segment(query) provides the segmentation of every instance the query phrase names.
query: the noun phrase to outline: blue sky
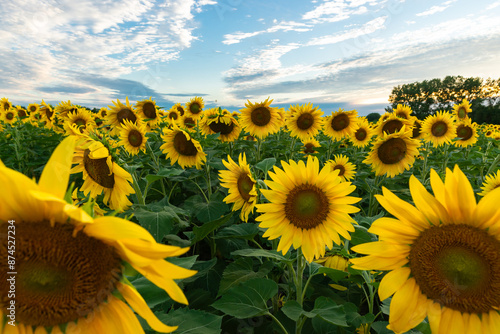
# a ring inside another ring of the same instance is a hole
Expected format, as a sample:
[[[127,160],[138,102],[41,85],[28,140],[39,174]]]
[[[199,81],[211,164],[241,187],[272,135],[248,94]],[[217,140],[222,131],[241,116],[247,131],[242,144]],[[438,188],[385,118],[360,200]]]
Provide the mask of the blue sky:
[[[176,102],[184,103],[194,96],[202,96],[208,106],[220,106],[233,111],[244,107],[245,101],[260,102],[271,96],[275,105],[287,108],[292,104],[312,103],[319,106],[327,115],[338,108],[357,109],[361,116],[375,111],[382,113],[392,89],[396,85],[451,75],[500,78],[500,0],[462,0],[435,1],[375,0],[249,1],[237,0],[126,0],[122,1],[104,0],[11,0],[0,3],[0,97],[8,97],[16,106],[44,100],[53,104],[70,99],[72,103],[93,107],[111,106],[112,100],[129,98],[131,102],[151,97],[168,110]]]

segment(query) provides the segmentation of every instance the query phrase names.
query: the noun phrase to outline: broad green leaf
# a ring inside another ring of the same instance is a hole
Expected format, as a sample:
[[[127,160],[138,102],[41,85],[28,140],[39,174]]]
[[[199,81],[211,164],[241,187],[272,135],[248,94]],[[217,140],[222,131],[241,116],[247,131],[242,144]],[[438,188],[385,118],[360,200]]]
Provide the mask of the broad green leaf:
[[[191,197],[189,203],[194,214],[195,214],[196,218],[202,222],[209,222],[219,218],[225,214],[230,211],[229,206],[225,203],[222,200],[219,195],[215,195],[210,198],[208,204],[207,201],[198,196]]]
[[[258,227],[254,224],[248,223],[244,223],[246,224],[241,224],[229,226],[222,229],[214,236],[214,239],[229,238],[240,238],[248,240],[252,240],[259,232]]]
[[[218,334],[221,332],[222,316],[218,316],[210,313],[198,310],[192,310],[187,308],[182,308],[171,311],[167,314],[163,313],[155,313],[159,320],[170,326],[179,326],[175,333],[178,334]]]
[[[355,225],[355,232],[351,234],[351,238],[350,242],[353,246],[355,245],[376,241],[376,238],[373,234],[369,233],[367,228],[359,225]]]
[[[274,158],[266,158],[255,165],[256,168],[263,171],[266,174],[276,163],[276,159]]]
[[[282,255],[276,251],[272,250],[254,249],[245,249],[243,250],[239,250],[232,252],[232,255],[246,256],[253,257],[264,257],[271,258],[282,261],[287,262],[292,262],[295,260],[286,257]]]
[[[294,300],[290,300],[285,303],[285,304],[281,309],[286,316],[295,321],[297,321],[301,315],[304,315],[310,318],[316,317],[316,313],[308,312],[304,311],[298,302]]]
[[[175,213],[168,209],[164,211],[155,212],[142,209],[138,209],[134,213],[138,220],[141,226],[143,227],[151,233],[157,242],[161,242],[164,236],[170,233],[173,229],[175,223],[180,221],[180,218]]]
[[[232,212],[227,215],[223,217],[213,221],[206,223],[201,226],[194,226],[193,229],[194,235],[195,235],[192,241],[194,243],[204,239],[209,233],[213,231],[217,228],[225,224],[232,217],[233,213],[234,212]]]
[[[338,326],[347,327],[346,316],[344,309],[342,305],[338,305],[332,300],[328,298],[324,297],[318,297],[315,301],[314,309],[310,313],[314,314],[325,321]]]
[[[254,278],[263,277],[268,274],[271,270],[273,266],[272,262],[265,262],[260,268],[258,272],[253,271],[253,260],[250,258],[240,258],[227,266],[223,273],[222,279],[220,285],[218,296],[220,296],[228,290],[238,285],[243,282],[247,281]]]
[[[271,280],[263,278],[254,278],[228,290],[219,300],[212,304],[213,307],[231,316],[241,319],[249,318],[262,315],[268,312],[267,301],[279,292],[277,283]]]

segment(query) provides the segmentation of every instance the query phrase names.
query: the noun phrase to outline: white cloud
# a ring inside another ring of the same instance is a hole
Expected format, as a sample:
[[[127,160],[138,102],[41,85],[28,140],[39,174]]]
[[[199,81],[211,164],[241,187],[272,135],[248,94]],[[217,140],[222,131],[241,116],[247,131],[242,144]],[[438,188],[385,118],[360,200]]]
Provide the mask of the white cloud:
[[[311,30],[311,25],[304,23],[297,22],[293,21],[282,21],[278,23],[278,20],[273,20],[274,25],[266,29],[253,32],[237,32],[230,34],[224,35],[224,40],[221,42],[226,45],[236,44],[245,39],[262,34],[269,33],[273,33],[278,31],[282,31],[286,32],[290,31],[303,32]]]
[[[380,3],[380,1],[366,0],[332,0],[330,1],[326,0],[318,6],[302,15],[302,20],[309,20],[315,23],[328,22],[335,22],[348,19],[350,16],[362,14],[369,11],[365,5],[374,6]]]
[[[443,3],[442,5],[438,6],[432,6],[429,10],[419,13],[416,14],[416,16],[427,16],[444,11],[445,10],[450,7],[452,3],[456,1],[457,0],[451,0]]]
[[[364,35],[372,33],[376,31],[384,28],[384,24],[387,18],[388,17],[384,16],[372,20],[364,24],[362,27],[354,29],[344,31],[340,33],[319,37],[314,38],[307,43],[307,45],[319,45],[334,44],[349,39],[355,38]]]
[[[499,6],[500,6],[500,1],[496,1],[498,2],[495,2],[486,7],[486,10],[490,10],[495,8]]]

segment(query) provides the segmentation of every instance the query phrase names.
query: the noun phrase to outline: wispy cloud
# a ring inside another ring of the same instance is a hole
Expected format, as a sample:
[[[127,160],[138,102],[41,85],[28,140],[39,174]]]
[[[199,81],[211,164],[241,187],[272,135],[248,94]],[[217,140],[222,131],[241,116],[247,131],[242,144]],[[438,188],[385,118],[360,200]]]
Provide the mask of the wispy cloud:
[[[267,29],[250,32],[237,32],[229,34],[224,35],[224,39],[222,43],[227,45],[239,43],[244,39],[267,33],[272,33],[280,31],[284,31],[285,32],[290,31],[303,32],[311,30],[312,25],[293,21],[282,21],[276,24],[275,24]]]
[[[354,15],[360,15],[368,12],[368,8],[365,6],[375,6],[386,1],[364,0],[326,0],[312,10],[307,12],[302,15],[302,20],[309,20],[315,23],[334,22],[345,20]]]
[[[442,5],[436,6],[432,6],[430,9],[420,13],[417,13],[416,16],[427,16],[435,14],[443,11],[450,7],[452,3],[456,2],[456,0],[445,1]]]

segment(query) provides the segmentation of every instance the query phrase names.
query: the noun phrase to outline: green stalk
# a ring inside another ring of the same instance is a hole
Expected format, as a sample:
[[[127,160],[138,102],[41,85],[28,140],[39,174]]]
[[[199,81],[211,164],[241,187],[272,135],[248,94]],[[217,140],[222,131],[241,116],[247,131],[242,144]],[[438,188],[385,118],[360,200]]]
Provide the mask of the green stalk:
[[[268,312],[266,314],[270,316],[279,326],[285,334],[289,334],[288,333],[284,326],[283,325],[272,313]]]
[[[302,253],[302,249],[298,247],[297,252],[297,268],[295,280],[296,290],[296,300],[302,308],[303,302],[304,297],[302,284],[303,282],[303,272],[305,268],[305,259]],[[305,322],[304,316],[300,316],[296,323],[296,327],[295,334],[300,334],[303,326]]]
[[[138,184],[137,179],[136,172],[134,171],[131,176],[132,176],[133,180],[133,184],[132,184],[137,198],[138,204],[143,205],[145,205],[145,202]]]

